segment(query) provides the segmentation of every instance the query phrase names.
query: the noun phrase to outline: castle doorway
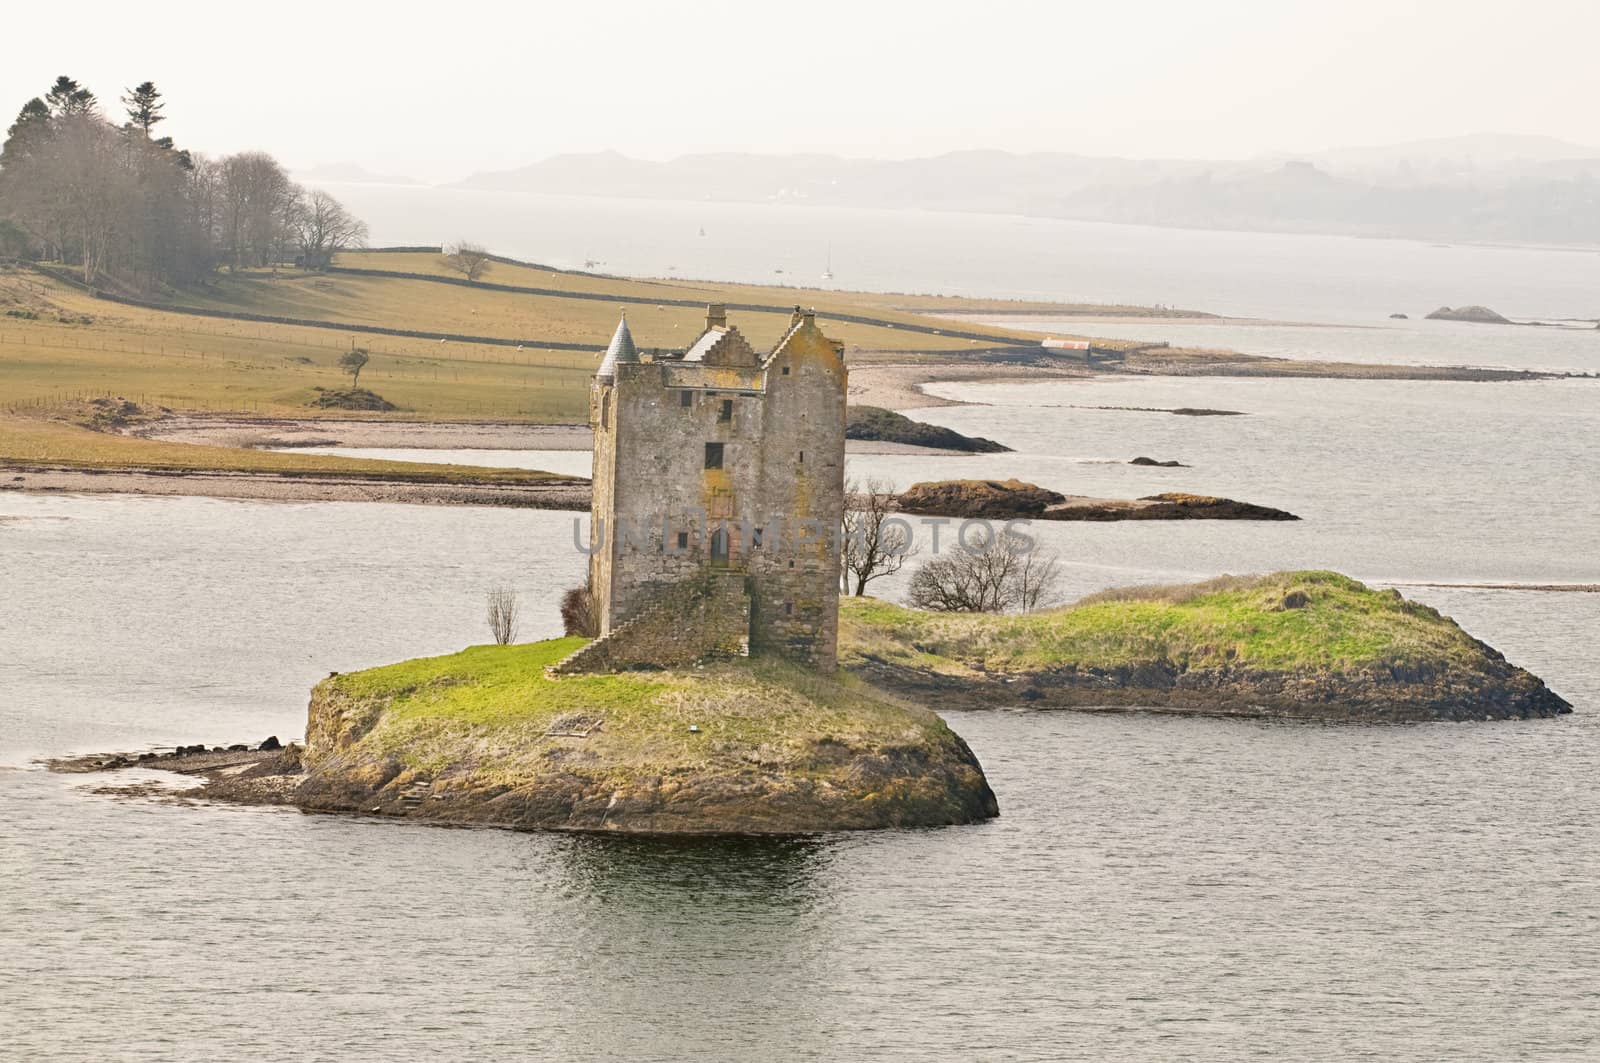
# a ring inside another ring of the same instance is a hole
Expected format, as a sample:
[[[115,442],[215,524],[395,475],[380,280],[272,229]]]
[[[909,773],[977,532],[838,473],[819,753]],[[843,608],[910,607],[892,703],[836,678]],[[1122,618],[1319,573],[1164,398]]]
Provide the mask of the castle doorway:
[[[726,565],[729,561],[730,543],[728,532],[726,528],[718,528],[713,534],[710,541],[710,556],[713,563]]]

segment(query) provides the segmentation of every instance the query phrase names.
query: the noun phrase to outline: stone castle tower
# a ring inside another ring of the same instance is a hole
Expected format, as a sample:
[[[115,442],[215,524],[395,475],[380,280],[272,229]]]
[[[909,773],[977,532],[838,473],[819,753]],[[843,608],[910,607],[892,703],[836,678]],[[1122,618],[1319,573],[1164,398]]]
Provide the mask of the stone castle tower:
[[[772,352],[760,355],[728,321],[723,306],[710,306],[703,334],[684,352],[642,357],[623,319],[594,377],[589,404],[594,443],[589,587],[598,613],[601,638],[564,663],[563,670],[603,670],[634,666],[668,666],[714,656],[773,653],[831,671],[836,662],[839,568],[838,531],[844,504],[844,441],[847,374],[840,345],[820,332],[812,313],[796,308],[787,330]]]

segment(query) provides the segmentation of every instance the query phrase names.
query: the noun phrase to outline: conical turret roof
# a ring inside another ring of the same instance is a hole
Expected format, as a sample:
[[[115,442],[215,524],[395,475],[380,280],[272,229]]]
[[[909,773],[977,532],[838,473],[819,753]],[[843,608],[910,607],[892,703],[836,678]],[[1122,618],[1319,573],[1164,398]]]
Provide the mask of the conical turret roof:
[[[623,314],[596,373],[596,379],[614,379],[616,365],[620,363],[637,363],[641,360],[624,315]]]

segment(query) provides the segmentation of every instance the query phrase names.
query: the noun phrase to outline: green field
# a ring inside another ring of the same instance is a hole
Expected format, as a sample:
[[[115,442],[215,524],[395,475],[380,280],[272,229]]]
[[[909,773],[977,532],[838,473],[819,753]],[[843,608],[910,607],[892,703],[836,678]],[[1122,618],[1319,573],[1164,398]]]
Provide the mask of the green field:
[[[0,274],[0,414],[55,408],[68,400],[113,395],[181,411],[209,411],[285,416],[328,416],[310,406],[318,388],[346,387],[351,379],[336,363],[355,344],[372,352],[360,382],[401,407],[407,416],[440,419],[516,418],[533,422],[575,421],[586,418],[586,388],[596,357],[585,352],[550,352],[486,344],[448,343],[187,315],[100,301],[61,282],[31,274]],[[318,318],[315,307],[273,306],[279,316]],[[389,327],[421,329],[428,319],[415,310]],[[253,281],[247,278],[227,291],[248,292]],[[6,316],[8,308],[35,317]]]
[[[1038,337],[949,321],[949,330],[979,331],[983,340],[953,336],[922,312],[1048,308],[1039,304],[604,277],[497,262],[484,282],[547,291],[533,294],[410,277],[280,270],[220,273],[204,288],[164,293],[160,308],[102,299],[43,272],[20,268],[0,269],[0,460],[225,468],[309,467],[306,456],[224,458],[224,448],[188,451],[81,429],[88,401],[111,397],[133,401],[145,412],[210,412],[263,417],[364,417],[460,421],[583,422],[587,416],[587,388],[600,352],[560,346],[603,347],[624,310],[641,347],[675,349],[692,343],[703,323],[703,303],[712,301],[774,308],[732,312],[732,319],[758,348],[774,344],[788,327],[791,304],[816,306],[829,333],[844,342],[852,359],[915,360],[950,357],[983,345],[1034,345]],[[370,352],[359,382],[399,408],[388,415],[314,407],[320,393],[350,384],[337,359],[356,345]],[[437,253],[362,252],[340,256],[339,267],[448,277]],[[461,337],[446,340],[386,335],[362,329],[404,330]],[[872,316],[877,324],[828,320],[829,313]],[[290,318],[310,324],[250,321],[238,314]]]
[[[730,662],[693,670],[548,677],[544,670],[584,644],[582,639],[566,638],[509,646],[479,646],[448,656],[414,660],[330,678],[318,686],[317,698],[336,707],[345,725],[380,716],[383,724],[362,739],[365,746],[392,751],[419,766],[439,767],[430,761],[428,736],[454,738],[461,728],[526,729],[527,739],[540,734],[564,713],[603,713],[607,725],[589,746],[602,745],[618,766],[672,759],[683,769],[700,769],[725,748],[780,746],[796,735],[863,738],[854,732],[893,732],[910,724],[936,734],[945,728],[933,714],[908,711],[849,675],[825,677],[777,658]],[[521,741],[512,746],[519,757],[531,742]]]

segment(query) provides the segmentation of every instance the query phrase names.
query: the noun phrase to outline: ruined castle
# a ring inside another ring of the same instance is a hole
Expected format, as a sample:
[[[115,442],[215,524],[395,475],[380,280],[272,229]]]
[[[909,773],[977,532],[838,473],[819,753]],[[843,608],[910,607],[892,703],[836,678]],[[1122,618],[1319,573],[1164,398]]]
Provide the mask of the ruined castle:
[[[773,653],[829,671],[836,665],[839,576],[838,529],[844,505],[844,441],[847,375],[841,345],[822,334],[812,313],[796,307],[786,332],[769,354],[758,353],[717,305],[710,306],[702,335],[685,351],[644,356],[635,345],[625,319],[619,324],[591,385],[590,414],[594,440],[589,586],[601,637],[562,664],[563,672],[683,664],[711,657]]]

